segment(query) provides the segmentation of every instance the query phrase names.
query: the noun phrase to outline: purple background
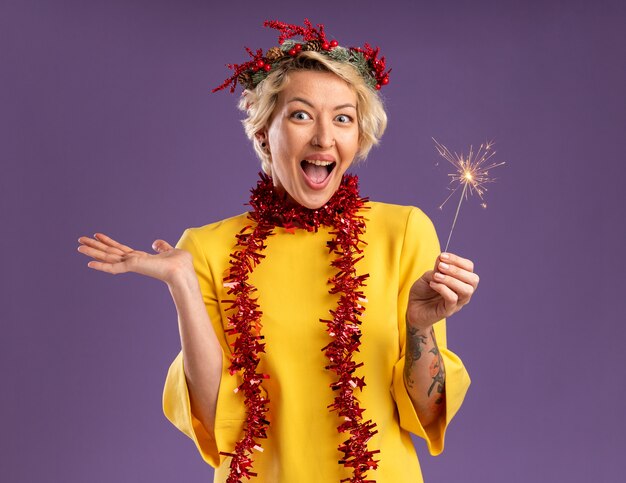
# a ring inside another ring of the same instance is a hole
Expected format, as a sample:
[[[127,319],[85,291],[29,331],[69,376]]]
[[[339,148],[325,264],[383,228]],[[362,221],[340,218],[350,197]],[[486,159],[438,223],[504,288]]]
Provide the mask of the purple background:
[[[162,415],[161,398],[166,371],[180,347],[175,308],[164,284],[132,274],[115,277],[87,269],[88,258],[76,252],[78,237],[100,231],[147,252],[156,237],[175,243],[183,230],[241,212],[259,168],[239,122],[235,95],[208,93],[229,74],[224,64],[244,60],[243,45],[268,48],[276,43],[275,33],[260,27],[266,17],[300,23],[305,16],[322,23],[344,45],[380,44],[393,72],[384,93],[391,123],[382,143],[359,169],[363,193],[376,200],[420,206],[433,220],[444,244],[457,201],[436,209],[445,198],[448,167],[437,158],[431,136],[459,152],[493,137],[498,159],[508,163],[491,174],[499,178],[487,194],[488,210],[482,210],[476,197],[463,205],[450,250],[473,260],[482,283],[471,304],[449,320],[449,346],[462,357],[473,379],[465,404],[448,431],[445,452],[437,458],[428,457],[423,441],[416,441],[426,482],[624,482],[624,364],[624,199],[626,7],[619,1],[309,2],[224,2],[216,7],[205,1],[76,1],[4,1],[0,6],[0,128],[2,235],[1,366],[5,373],[0,396],[0,479],[4,482],[208,482],[213,474],[192,445]]]

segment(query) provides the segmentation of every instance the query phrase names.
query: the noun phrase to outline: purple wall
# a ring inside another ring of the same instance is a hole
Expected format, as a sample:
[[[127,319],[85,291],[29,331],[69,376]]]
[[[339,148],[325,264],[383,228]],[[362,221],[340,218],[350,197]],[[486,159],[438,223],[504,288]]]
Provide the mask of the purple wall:
[[[623,2],[548,1],[374,2],[295,2],[223,2],[218,8],[205,1],[11,1],[0,3],[0,158],[2,284],[0,362],[5,374],[0,399],[0,480],[4,482],[208,482],[212,474],[191,445],[162,415],[161,394],[167,368],[180,347],[175,309],[164,284],[132,274],[115,277],[87,269],[87,258],[76,251],[78,237],[101,231],[145,251],[157,237],[175,243],[183,230],[241,212],[259,167],[241,129],[234,95],[208,92],[229,74],[223,64],[244,60],[243,45],[269,48],[277,37],[260,25],[266,17],[300,23],[305,15],[325,26],[342,44],[360,45],[365,41],[380,45],[393,70],[390,85],[383,90],[391,122],[382,144],[359,169],[363,193],[376,200],[420,206],[433,220],[445,243],[456,203],[437,208],[446,195],[447,167],[438,162],[431,135],[458,152],[494,137],[499,160],[505,161],[487,195],[488,209],[482,211],[476,198],[463,205],[450,250],[474,260],[482,283],[472,303],[449,320],[449,346],[463,358],[474,381],[465,403],[450,429],[442,456],[428,457],[423,441],[416,441],[426,482],[622,482],[626,441],[623,404],[625,399],[623,342],[626,335],[623,312],[624,262],[625,65],[624,58],[626,8]]]

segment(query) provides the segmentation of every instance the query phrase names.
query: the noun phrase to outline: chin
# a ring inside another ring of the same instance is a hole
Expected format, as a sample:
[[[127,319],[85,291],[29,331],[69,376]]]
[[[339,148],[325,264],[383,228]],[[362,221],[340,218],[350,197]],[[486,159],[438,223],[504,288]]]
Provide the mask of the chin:
[[[299,202],[299,204],[309,209],[313,210],[318,209],[325,205],[329,201],[332,196],[332,193],[330,196],[322,198],[318,196],[314,197],[308,197]]]
[[[300,205],[310,209],[318,209],[325,205],[333,196],[335,194],[339,187],[341,179],[337,180],[332,180],[322,189],[314,189],[306,185],[299,188],[299,195],[296,199]]]

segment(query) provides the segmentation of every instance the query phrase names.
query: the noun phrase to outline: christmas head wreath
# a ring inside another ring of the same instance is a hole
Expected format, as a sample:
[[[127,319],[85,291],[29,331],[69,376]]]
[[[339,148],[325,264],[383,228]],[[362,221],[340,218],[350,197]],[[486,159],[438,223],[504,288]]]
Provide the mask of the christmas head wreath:
[[[251,59],[242,64],[228,64],[227,66],[234,71],[233,75],[225,80],[222,84],[211,91],[215,92],[230,87],[230,93],[234,92],[238,83],[246,89],[253,89],[270,74],[275,67],[288,59],[298,56],[300,52],[313,51],[323,54],[336,61],[349,63],[356,69],[370,87],[377,90],[388,83],[390,70],[386,70],[385,57],[378,58],[379,48],[373,48],[366,42],[363,47],[341,47],[336,40],[327,40],[323,24],[317,24],[317,28],[313,27],[309,20],[304,18],[304,26],[300,26],[272,20],[265,21],[263,25],[281,31],[278,40],[279,45],[271,48],[264,53],[262,48],[252,52],[251,48],[245,47]],[[302,40],[293,40],[299,35]]]

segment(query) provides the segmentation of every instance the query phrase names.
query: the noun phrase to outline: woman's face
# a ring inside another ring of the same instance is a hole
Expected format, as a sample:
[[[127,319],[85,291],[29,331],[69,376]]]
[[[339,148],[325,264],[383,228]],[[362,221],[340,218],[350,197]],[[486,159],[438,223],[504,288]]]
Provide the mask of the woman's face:
[[[278,94],[277,102],[264,135],[271,157],[271,173],[275,187],[286,191],[293,201],[314,210],[324,205],[338,189],[342,176],[351,164],[358,150],[359,132],[357,117],[357,95],[346,82],[333,73],[314,71],[295,71],[288,74],[287,86]]]

